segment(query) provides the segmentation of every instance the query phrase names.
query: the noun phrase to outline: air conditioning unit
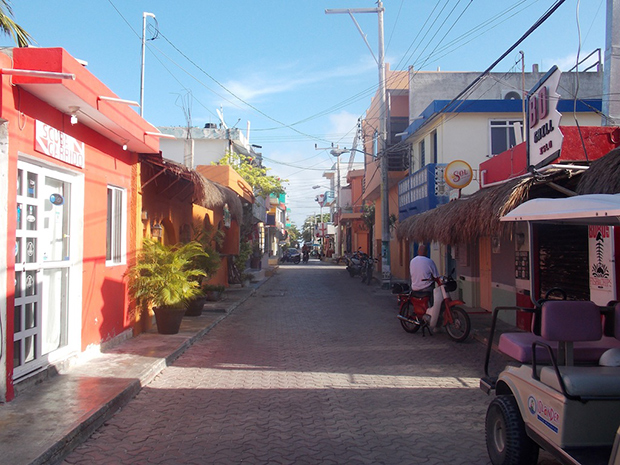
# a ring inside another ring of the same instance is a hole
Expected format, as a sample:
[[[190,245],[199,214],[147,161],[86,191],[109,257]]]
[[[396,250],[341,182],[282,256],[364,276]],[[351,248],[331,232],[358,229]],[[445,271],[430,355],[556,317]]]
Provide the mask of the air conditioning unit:
[[[521,100],[522,98],[521,94],[519,91],[512,89],[506,89],[501,91],[501,98],[505,100]]]

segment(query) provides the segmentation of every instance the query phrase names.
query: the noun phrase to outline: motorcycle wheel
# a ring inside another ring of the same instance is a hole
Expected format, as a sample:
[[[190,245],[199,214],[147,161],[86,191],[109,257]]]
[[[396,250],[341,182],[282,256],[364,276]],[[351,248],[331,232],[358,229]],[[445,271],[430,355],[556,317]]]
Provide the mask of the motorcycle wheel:
[[[466,312],[461,307],[453,307],[449,310],[452,316],[452,323],[447,323],[445,326],[448,334],[455,342],[462,342],[466,340],[469,335],[471,327],[470,319]]]
[[[369,267],[367,271],[366,278],[366,284],[369,285],[370,285],[373,278],[373,271],[372,267]]]
[[[401,305],[400,311],[400,315],[408,318],[414,320],[417,318],[413,309],[411,302],[407,301]],[[409,333],[414,333],[418,331],[421,325],[408,322],[409,321],[399,320],[403,329]]]
[[[293,259],[293,263],[295,264],[299,264],[300,262],[300,258],[301,257],[297,256]]]
[[[354,269],[350,268],[349,267],[348,271],[351,278],[355,277],[356,274]]]

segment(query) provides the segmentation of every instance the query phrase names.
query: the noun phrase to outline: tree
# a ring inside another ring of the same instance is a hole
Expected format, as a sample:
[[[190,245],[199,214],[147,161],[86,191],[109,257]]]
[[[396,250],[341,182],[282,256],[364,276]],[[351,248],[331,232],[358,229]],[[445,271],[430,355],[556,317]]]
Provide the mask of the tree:
[[[232,152],[227,152],[222,159],[215,163],[218,165],[227,165],[233,167],[241,177],[251,185],[256,195],[267,197],[271,194],[281,194],[285,192],[282,183],[287,181],[271,175],[267,174],[270,169],[264,167],[255,161],[252,157]]]
[[[298,244],[300,239],[302,238],[300,231],[294,223],[292,223],[290,227],[287,230],[289,234],[288,241],[289,246],[294,246],[294,244]]]
[[[19,47],[25,47],[34,41],[28,32],[27,32],[12,19],[13,13],[10,0],[0,0],[0,28],[5,35],[10,35]]]

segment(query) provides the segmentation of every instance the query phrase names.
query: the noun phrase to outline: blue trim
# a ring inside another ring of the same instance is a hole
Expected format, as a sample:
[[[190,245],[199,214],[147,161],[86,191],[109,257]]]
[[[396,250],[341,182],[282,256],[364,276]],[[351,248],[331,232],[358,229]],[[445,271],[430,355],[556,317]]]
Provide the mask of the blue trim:
[[[478,100],[458,100],[449,105],[444,111],[444,113],[522,113],[522,100],[480,99]],[[401,140],[405,140],[414,133],[432,116],[440,111],[450,103],[450,100],[434,100],[421,114],[422,119],[416,120],[406,128],[406,135],[402,136]],[[588,112],[601,111],[602,107],[602,100],[598,99],[582,99],[576,101],[576,111],[581,113]],[[571,100],[559,99],[557,110],[561,113],[568,113],[573,112],[575,105],[575,101]]]

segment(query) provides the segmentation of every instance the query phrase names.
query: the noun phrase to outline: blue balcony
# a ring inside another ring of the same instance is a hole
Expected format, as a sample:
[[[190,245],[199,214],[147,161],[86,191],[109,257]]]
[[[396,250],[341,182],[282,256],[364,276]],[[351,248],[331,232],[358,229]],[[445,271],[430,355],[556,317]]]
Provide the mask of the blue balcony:
[[[399,182],[398,189],[399,221],[402,221],[411,216],[434,208],[449,201],[449,195],[450,187],[444,182],[444,172],[445,164],[429,164]]]

